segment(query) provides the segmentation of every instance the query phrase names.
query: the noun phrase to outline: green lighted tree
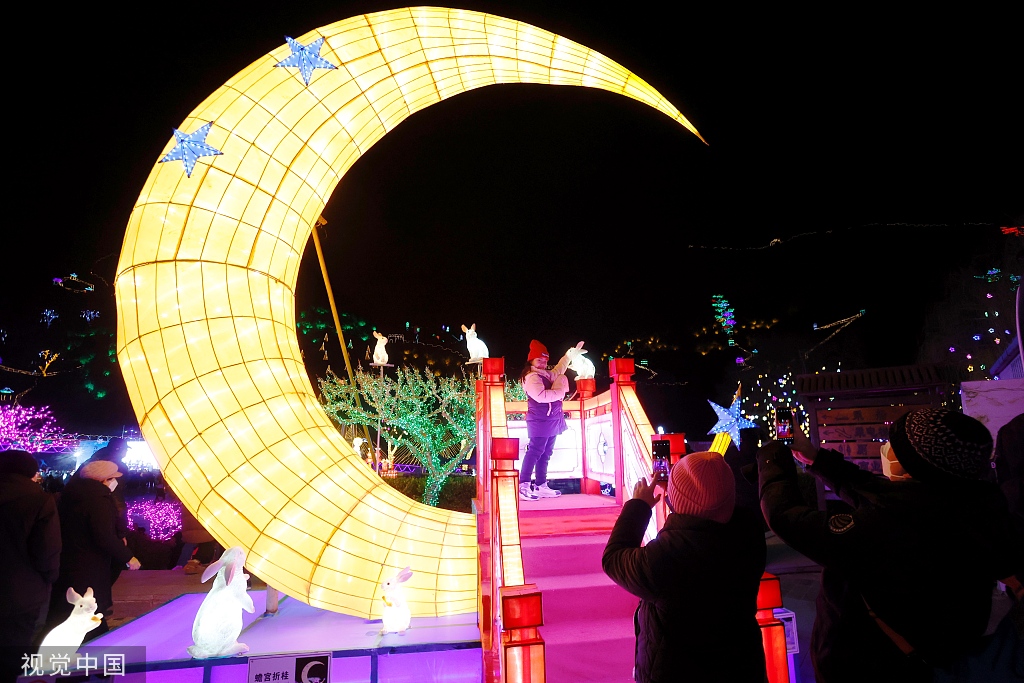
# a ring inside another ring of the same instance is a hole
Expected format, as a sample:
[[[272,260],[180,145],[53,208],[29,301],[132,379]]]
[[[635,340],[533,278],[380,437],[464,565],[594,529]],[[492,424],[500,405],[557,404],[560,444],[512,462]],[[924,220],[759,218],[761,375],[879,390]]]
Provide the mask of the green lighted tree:
[[[505,379],[504,395],[505,401],[527,401],[527,396],[521,381],[518,379]]]
[[[475,383],[467,377],[440,377],[414,368],[398,367],[393,378],[360,369],[355,370],[355,387],[331,372],[319,382],[324,408],[341,426],[363,425],[379,431],[381,437],[395,447],[405,447],[426,473],[423,502],[435,507],[446,478],[466,459],[476,445],[475,402]]]

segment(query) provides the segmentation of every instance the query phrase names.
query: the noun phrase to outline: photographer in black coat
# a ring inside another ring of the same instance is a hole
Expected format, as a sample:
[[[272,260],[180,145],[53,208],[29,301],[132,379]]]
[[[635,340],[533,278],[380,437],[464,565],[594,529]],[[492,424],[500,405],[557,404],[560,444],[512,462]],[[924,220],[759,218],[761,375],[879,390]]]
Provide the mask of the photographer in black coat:
[[[654,494],[655,484],[642,479],[636,483],[632,499],[624,504],[601,559],[604,572],[617,584],[641,600],[635,617],[637,634],[634,680],[641,683],[668,681],[762,683],[765,679],[765,659],[762,638],[756,618],[758,592],[767,557],[762,520],[751,510],[736,506],[735,477],[722,455],[708,451],[688,454],[671,467],[666,498],[671,513],[654,540],[641,545],[655,505],[662,496]]]
[[[42,623],[43,610],[48,602],[52,583],[57,579],[60,562],[61,546],[60,524],[53,496],[43,490],[36,478],[38,467],[36,459],[27,451],[12,450],[0,453],[0,557],[5,569],[4,578],[0,582],[0,602],[5,613],[0,620],[0,646],[4,647],[2,669],[4,673],[17,670],[21,654],[34,653],[34,635]]]
[[[88,634],[91,639],[108,631],[107,619],[113,607],[111,567],[116,563],[134,570],[140,569],[141,564],[117,533],[117,511],[112,491],[121,475],[115,463],[103,460],[84,463],[61,495],[58,507],[60,517],[63,548],[60,563],[60,573],[52,591],[46,627],[52,628],[63,621],[72,611],[72,606],[66,600],[66,591],[70,586],[81,595],[91,586],[97,602],[97,612],[105,614],[101,625]]]
[[[1011,524],[1004,498],[994,484],[978,480],[989,463],[993,443],[987,428],[974,418],[949,410],[929,409],[908,412],[890,427],[889,450],[905,473],[881,477],[860,469],[834,450],[816,449],[798,429],[792,450],[781,442],[770,442],[757,452],[762,511],[771,529],[788,545],[823,566],[811,641],[812,658],[818,683],[878,681],[930,682],[980,641],[988,626],[996,580],[1013,582],[1024,573],[1024,540]],[[842,510],[820,511],[808,506],[798,492],[794,454],[847,504]]]

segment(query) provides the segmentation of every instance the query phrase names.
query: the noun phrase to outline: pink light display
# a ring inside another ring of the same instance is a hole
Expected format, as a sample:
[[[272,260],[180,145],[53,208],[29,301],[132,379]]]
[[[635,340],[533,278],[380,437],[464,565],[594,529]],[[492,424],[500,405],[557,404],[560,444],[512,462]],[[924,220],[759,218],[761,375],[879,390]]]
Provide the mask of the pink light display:
[[[139,526],[146,528],[151,539],[160,541],[172,538],[174,534],[182,529],[182,511],[180,502],[164,501],[135,501],[128,504],[128,529],[133,530]]]
[[[57,424],[48,406],[36,407],[17,405],[0,406],[0,450],[20,449],[33,453],[44,451],[54,451],[73,446],[77,439],[75,435],[65,433]]]

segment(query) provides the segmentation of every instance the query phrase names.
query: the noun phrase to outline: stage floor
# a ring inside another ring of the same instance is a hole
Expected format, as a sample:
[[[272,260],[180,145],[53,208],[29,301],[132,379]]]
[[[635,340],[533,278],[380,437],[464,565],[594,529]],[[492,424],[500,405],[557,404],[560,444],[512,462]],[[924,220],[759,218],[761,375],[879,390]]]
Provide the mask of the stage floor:
[[[255,608],[253,615],[243,613],[243,629],[238,641],[249,645],[249,653],[236,657],[196,660],[187,655],[193,621],[205,594],[199,593],[181,595],[158,608],[81,646],[78,657],[94,649],[102,663],[103,655],[123,649],[127,675],[109,679],[129,683],[239,683],[251,681],[248,660],[267,656],[315,653],[331,653],[330,683],[360,683],[452,681],[479,683],[482,679],[482,651],[476,613],[438,617],[416,617],[404,635],[392,634],[380,636],[380,620],[368,620],[317,609],[282,594],[277,614],[265,617],[266,592],[250,591]],[[45,680],[68,681],[67,675],[41,678]],[[23,682],[41,680],[38,676],[20,677]]]

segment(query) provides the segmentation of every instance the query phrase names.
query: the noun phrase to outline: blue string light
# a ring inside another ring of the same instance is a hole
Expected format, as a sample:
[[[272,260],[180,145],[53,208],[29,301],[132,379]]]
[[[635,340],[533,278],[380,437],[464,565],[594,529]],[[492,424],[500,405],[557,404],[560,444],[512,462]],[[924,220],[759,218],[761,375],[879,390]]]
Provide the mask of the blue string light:
[[[721,406],[709,400],[710,404],[717,414],[719,419],[715,426],[707,434],[727,432],[738,448],[741,442],[739,430],[749,428],[757,428],[756,424],[740,415],[742,399],[736,398],[728,409]]]
[[[304,82],[308,87],[314,69],[326,69],[330,70],[337,69],[337,66],[320,56],[320,51],[324,42],[323,37],[317,39],[308,45],[304,46],[286,35],[286,42],[292,51],[291,55],[275,65],[275,67],[291,67],[298,68]]]
[[[208,122],[192,133],[186,134],[175,128],[173,131],[176,143],[175,147],[162,158],[159,163],[178,160],[183,162],[187,177],[191,176],[192,171],[198,158],[208,156],[222,155],[222,152],[214,148],[206,143],[206,139],[213,122]]]

